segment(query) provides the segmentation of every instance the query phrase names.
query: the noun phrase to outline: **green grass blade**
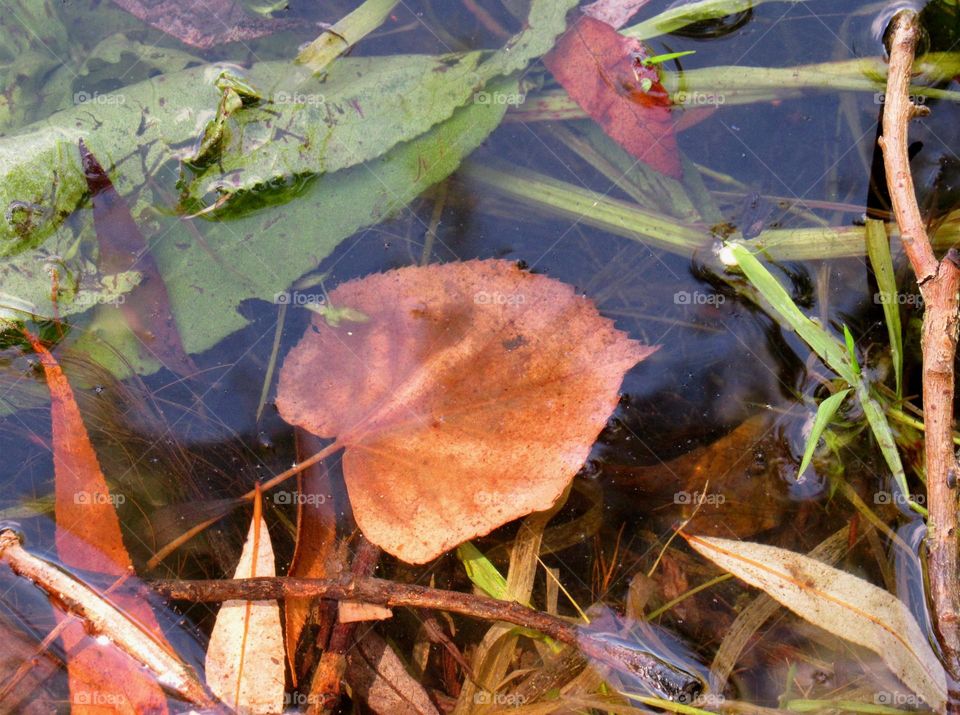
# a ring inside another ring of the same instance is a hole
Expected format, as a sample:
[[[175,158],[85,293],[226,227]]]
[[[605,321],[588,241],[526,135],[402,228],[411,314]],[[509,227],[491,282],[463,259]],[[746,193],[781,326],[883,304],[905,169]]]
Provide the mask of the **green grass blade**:
[[[866,243],[868,255],[878,284],[878,292],[876,297],[881,303],[884,313],[889,338],[891,355],[896,383],[896,393],[898,398],[902,397],[903,353],[902,332],[897,289],[893,263],[888,239],[884,223],[875,219],[867,219],[866,224]]]
[[[798,476],[803,474],[811,462],[815,449],[825,429],[832,420],[844,399],[852,390],[845,389],[826,398],[819,404],[812,428],[806,444],[804,454],[798,472]]]
[[[871,429],[898,488],[905,499],[909,493],[904,470],[891,428],[882,407],[870,394],[865,384],[861,382],[857,387],[857,395]],[[909,499],[910,506],[919,513],[926,515],[926,509]]]
[[[470,542],[466,542],[457,547],[457,556],[463,564],[467,575],[471,582],[489,596],[501,600],[507,599],[508,590],[506,579],[486,556]]]
[[[782,285],[756,258],[745,246],[731,242],[727,246],[735,261],[750,282],[767,302],[769,307],[781,321],[785,323],[797,333],[831,369],[851,385],[857,384],[858,377],[847,353],[846,347],[819,325],[802,313]]]

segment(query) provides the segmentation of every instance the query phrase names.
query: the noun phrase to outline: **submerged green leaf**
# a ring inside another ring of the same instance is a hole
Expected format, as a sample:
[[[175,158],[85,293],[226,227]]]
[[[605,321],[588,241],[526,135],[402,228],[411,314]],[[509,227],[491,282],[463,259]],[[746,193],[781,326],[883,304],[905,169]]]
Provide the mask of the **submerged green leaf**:
[[[508,598],[507,580],[489,560],[473,543],[468,541],[457,547],[457,556],[463,565],[466,573],[471,582],[490,597],[502,600]]]
[[[824,431],[831,421],[845,398],[852,390],[846,389],[832,395],[821,402],[818,408],[805,448],[802,460],[797,475],[802,475],[810,464],[817,445]]]
[[[735,243],[727,244],[734,259],[752,285],[757,289],[776,315],[799,335],[817,354],[827,365],[851,385],[856,384],[858,377],[844,345],[831,335],[821,326],[803,314],[783,287],[745,246]]]
[[[903,343],[897,287],[889,241],[884,223],[875,219],[867,219],[865,226],[867,251],[878,286],[877,298],[882,306],[889,338],[891,355],[896,383],[896,392],[898,397],[902,397],[903,359]]]

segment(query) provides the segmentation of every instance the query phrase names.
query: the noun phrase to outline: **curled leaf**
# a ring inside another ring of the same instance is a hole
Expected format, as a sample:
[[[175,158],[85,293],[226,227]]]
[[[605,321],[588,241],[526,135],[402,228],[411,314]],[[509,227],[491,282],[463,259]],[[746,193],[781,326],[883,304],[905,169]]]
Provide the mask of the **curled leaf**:
[[[330,294],[330,303],[362,312],[369,320],[332,326],[318,315],[299,344],[288,354],[280,376],[277,405],[285,420],[321,436],[336,437],[345,448],[343,471],[355,518],[368,539],[407,562],[422,563],[467,540],[527,514],[550,508],[581,466],[616,403],[623,373],[656,349],[634,343],[598,313],[593,303],[561,282],[525,272],[506,261],[490,260],[405,268],[345,283]]]

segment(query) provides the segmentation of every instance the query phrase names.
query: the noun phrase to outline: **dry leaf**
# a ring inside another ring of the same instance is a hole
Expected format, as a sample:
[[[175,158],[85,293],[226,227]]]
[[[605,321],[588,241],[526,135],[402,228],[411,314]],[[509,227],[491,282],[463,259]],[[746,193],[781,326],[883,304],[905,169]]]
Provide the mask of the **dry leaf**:
[[[654,68],[643,66],[638,59],[649,55],[641,42],[622,35],[606,23],[586,15],[579,18],[559,40],[554,49],[543,58],[544,63],[567,92],[603,129],[608,135],[633,156],[661,172],[679,179],[682,171],[671,115],[671,101]]]
[[[330,572],[328,562],[334,557],[336,546],[336,514],[329,471],[322,461],[305,470],[297,475],[297,531],[295,549],[287,575],[296,578],[326,578]],[[298,643],[310,612],[311,598],[287,598],[284,603],[285,637],[287,657],[290,667],[292,684],[295,688],[298,683],[296,656]],[[321,441],[315,436],[298,428],[295,432],[297,460],[303,460],[322,449]]]
[[[78,409],[71,386],[55,358],[33,335],[25,333],[43,367],[51,398],[52,445],[54,454],[56,542],[57,553],[63,565],[111,577],[102,584],[107,585],[132,573],[133,566],[124,544],[114,504],[116,499],[110,492]],[[61,636],[66,654],[70,695],[74,713],[126,712],[166,712],[166,698],[160,686],[128,655],[113,645],[97,643],[86,631],[81,622],[66,626]],[[162,634],[154,613],[144,599],[118,592],[111,597],[119,607],[138,621],[160,643],[172,653]]]
[[[760,589],[805,619],[837,636],[861,645],[877,653],[898,678],[940,713],[946,706],[947,690],[945,673],[925,636],[906,606],[890,593],[864,580],[804,555],[767,545],[688,535],[687,540],[693,549],[744,581]]]
[[[280,713],[284,705],[284,644],[278,603],[274,601],[255,601],[233,600],[223,603],[216,619],[206,654],[205,667],[208,686],[222,700],[240,713]],[[255,501],[253,519],[233,578],[271,577],[276,575],[274,554],[266,524],[262,517],[259,492]]]
[[[253,17],[247,14],[238,0],[205,0],[201,2],[191,3],[178,0],[114,0],[115,4],[139,19],[190,46],[203,49],[230,42],[249,41],[272,33],[303,25],[299,22],[287,20],[269,20]]]
[[[405,561],[423,564],[460,543],[527,514],[550,508],[582,465],[592,445],[618,400],[618,390],[625,372],[656,349],[634,343],[598,313],[593,303],[558,281],[522,271],[509,261],[490,260],[405,268],[342,284],[330,296],[328,311],[354,316],[333,326],[317,315],[301,342],[289,353],[280,374],[277,405],[284,419],[322,436],[335,437],[346,449],[343,460],[344,477],[356,521],[369,540]]]
[[[403,662],[391,646],[373,631],[368,631],[348,654],[347,680],[358,696],[365,701],[372,712],[381,715],[438,715],[438,711],[428,696],[421,683],[410,675]]]
[[[351,623],[383,620],[392,618],[393,614],[392,610],[381,605],[366,603],[358,601],[340,601],[338,605],[338,621],[341,623]]]

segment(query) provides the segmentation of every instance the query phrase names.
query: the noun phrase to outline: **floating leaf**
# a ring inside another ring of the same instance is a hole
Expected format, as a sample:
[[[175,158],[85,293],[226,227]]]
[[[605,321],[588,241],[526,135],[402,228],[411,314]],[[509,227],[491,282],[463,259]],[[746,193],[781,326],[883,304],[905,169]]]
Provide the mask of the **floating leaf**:
[[[688,536],[687,541],[694,550],[744,581],[762,590],[803,618],[835,635],[863,646],[877,653],[899,679],[939,713],[945,708],[947,696],[946,675],[926,637],[905,605],[890,593],[864,580],[804,555],[767,545],[706,537]]]
[[[71,386],[56,359],[37,338],[25,333],[42,365],[50,392],[55,489],[56,548],[60,561],[65,565],[108,577],[107,584],[131,575],[133,566],[124,544],[114,504],[116,499],[109,490],[77,406]],[[120,712],[166,712],[166,699],[158,683],[143,671],[134,659],[114,646],[95,644],[80,621],[64,628],[61,636],[67,656],[68,681],[74,712],[99,711],[98,703],[108,702],[118,705]],[[118,606],[133,617],[164,647],[169,650],[154,613],[143,599],[119,591],[111,596]]]
[[[656,70],[638,63],[638,59],[649,54],[640,42],[624,37],[609,25],[590,16],[582,16],[558,42],[554,50],[544,57],[544,63],[568,93],[604,130],[608,135],[633,156],[665,174],[678,179],[681,175],[681,164],[671,119],[671,99],[661,84]]]
[[[405,561],[423,563],[461,543],[528,513],[550,508],[579,469],[618,399],[617,390],[626,371],[656,349],[635,344],[598,313],[593,303],[558,281],[524,272],[507,261],[490,260],[405,268],[345,283],[330,294],[331,303],[363,312],[370,320],[332,327],[318,315],[300,343],[288,355],[280,375],[277,404],[283,418],[320,436],[334,437],[346,448],[343,461],[344,478],[357,523],[369,540]]]
[[[223,603],[215,621],[205,660],[207,682],[213,693],[235,710],[245,713],[278,713],[284,709],[284,644],[278,603],[274,601],[254,601],[234,600]],[[266,524],[262,517],[260,494],[255,499],[253,517],[234,578],[272,577],[276,575],[274,554]]]

